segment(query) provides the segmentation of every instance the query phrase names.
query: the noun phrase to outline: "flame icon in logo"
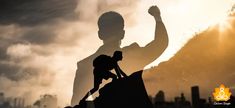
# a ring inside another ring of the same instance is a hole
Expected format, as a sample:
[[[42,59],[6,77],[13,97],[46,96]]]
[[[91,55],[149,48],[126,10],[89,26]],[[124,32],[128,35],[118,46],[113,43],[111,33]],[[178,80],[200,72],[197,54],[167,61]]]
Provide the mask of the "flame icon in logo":
[[[229,88],[226,88],[222,83],[219,88],[215,88],[215,92],[213,94],[215,100],[218,101],[228,101],[230,99],[231,93],[229,90]]]

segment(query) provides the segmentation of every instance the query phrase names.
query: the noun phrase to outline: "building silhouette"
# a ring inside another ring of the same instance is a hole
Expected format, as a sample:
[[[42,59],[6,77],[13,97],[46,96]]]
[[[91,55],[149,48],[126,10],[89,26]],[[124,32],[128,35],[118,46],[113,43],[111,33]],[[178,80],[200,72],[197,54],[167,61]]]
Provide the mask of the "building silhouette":
[[[39,97],[41,98],[35,102],[34,105],[35,106],[37,106],[37,108],[57,108],[58,107],[57,104],[57,96],[53,95],[46,94]]]
[[[13,101],[12,105],[13,103],[13,108],[24,108],[25,100],[22,98],[14,98]]]
[[[208,101],[205,99],[200,98],[200,93],[199,86],[193,86],[191,87],[191,91],[192,101],[191,99],[192,104],[191,105],[190,101],[186,100],[184,93],[181,93],[180,96],[176,96],[174,99],[174,102],[170,101],[171,102],[165,101],[165,95],[164,91],[160,91],[155,95],[157,96],[153,97],[149,96],[149,98],[153,100],[153,104],[154,108],[235,108],[235,97],[233,96],[231,96],[229,101],[225,102],[217,102],[222,104],[220,105],[215,105],[215,103],[211,97],[208,97]],[[222,103],[227,103],[227,105],[226,105]]]
[[[199,103],[200,99],[199,87],[198,86],[195,86],[191,87],[191,92],[192,102],[192,106],[195,108],[199,108],[200,107]]]
[[[235,97],[233,96],[231,96],[229,101],[225,102],[226,103],[230,105],[215,105],[215,100],[214,102],[213,97],[208,97],[208,99],[204,99],[200,98],[200,90],[199,86],[195,86],[191,87],[191,94],[192,98],[191,102],[185,98],[184,92],[180,94],[174,98],[174,101],[166,101],[165,96],[165,92],[161,90],[153,97],[151,96],[149,96],[149,98],[153,105],[153,108],[235,108]],[[2,92],[0,92],[0,108],[59,108],[57,104],[57,96],[53,95],[46,94],[41,96],[40,97],[33,105],[25,105],[25,101],[28,101],[23,98],[17,97],[6,97],[4,93]],[[95,108],[94,104],[92,101],[88,101],[87,103],[87,107],[85,108]],[[72,107],[65,107],[68,108],[74,108]],[[219,103],[224,103],[222,102],[216,102]]]
[[[165,95],[163,91],[161,89],[156,95],[154,99],[154,105],[152,105],[158,108],[164,108],[165,106],[165,102],[166,104],[165,99]]]
[[[0,95],[0,108],[25,108],[25,99],[20,97],[5,97],[4,93],[1,92]]]
[[[0,104],[1,106],[4,102],[4,93],[1,92],[0,95]]]

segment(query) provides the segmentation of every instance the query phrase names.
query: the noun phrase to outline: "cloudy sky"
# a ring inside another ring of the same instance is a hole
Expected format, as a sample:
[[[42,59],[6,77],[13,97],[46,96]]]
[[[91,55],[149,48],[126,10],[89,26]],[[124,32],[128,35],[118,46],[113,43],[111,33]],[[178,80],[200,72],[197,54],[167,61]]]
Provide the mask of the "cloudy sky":
[[[193,33],[197,32],[223,20],[234,2],[233,0],[146,0],[127,0],[123,1],[113,0],[67,0],[63,1],[57,0],[38,1],[34,0],[1,0],[0,3],[0,83],[0,91],[5,92],[7,96],[22,96],[28,99],[32,99],[28,103],[34,102],[41,94],[49,93],[57,95],[59,99],[59,103],[62,105],[68,104],[70,101],[72,93],[72,84],[76,69],[76,62],[95,52],[98,47],[102,44],[97,35],[97,19],[101,13],[112,10],[116,11],[123,15],[125,23],[126,36],[123,41],[122,46],[128,45],[134,42],[138,42],[142,47],[153,39],[154,31],[154,19],[146,12],[151,5],[156,5],[160,8],[162,17],[168,31],[170,42],[169,46],[163,55],[157,60],[148,66],[153,66],[164,60],[168,59],[182,47],[187,40],[191,38]]]

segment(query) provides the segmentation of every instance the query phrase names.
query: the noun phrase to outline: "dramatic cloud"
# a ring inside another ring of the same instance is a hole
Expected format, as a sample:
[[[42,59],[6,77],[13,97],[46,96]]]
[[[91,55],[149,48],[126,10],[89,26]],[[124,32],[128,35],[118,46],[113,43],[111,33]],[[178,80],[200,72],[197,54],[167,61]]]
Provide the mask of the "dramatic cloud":
[[[0,75],[0,92],[4,92],[8,96],[21,96],[25,98],[27,103],[32,104],[41,95],[47,93],[58,95],[60,106],[70,102],[72,91],[73,80],[76,69],[76,62],[81,59],[92,53],[93,50],[85,50],[88,49],[96,49],[99,45],[99,40],[97,34],[97,18],[103,13],[107,11],[115,11],[119,12],[127,19],[132,19],[134,11],[138,3],[133,0],[120,1],[116,0],[111,1],[107,0],[99,1],[101,0],[67,0],[63,1],[57,0],[38,0],[1,0],[0,3]],[[84,40],[90,40],[92,44],[88,45]]]
[[[30,26],[40,24],[50,23],[52,21],[56,19],[71,19],[76,16],[75,12],[74,11],[76,8],[77,4],[77,0],[67,0],[63,1],[57,0],[45,0],[47,1],[42,0],[36,1],[38,0],[1,0],[0,3],[0,24],[17,24]]]
[[[36,29],[32,30],[28,32],[25,34],[24,35],[22,38],[22,39],[26,40],[31,43],[36,44],[44,44],[52,42],[55,38],[54,39],[55,35],[53,32],[48,32],[48,29],[44,30],[45,29],[38,29],[34,30]]]

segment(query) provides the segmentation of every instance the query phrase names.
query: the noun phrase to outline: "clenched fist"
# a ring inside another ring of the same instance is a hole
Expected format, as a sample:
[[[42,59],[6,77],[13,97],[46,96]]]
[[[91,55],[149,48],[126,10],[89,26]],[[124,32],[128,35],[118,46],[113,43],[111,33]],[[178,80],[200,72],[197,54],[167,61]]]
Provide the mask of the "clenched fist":
[[[151,6],[148,11],[149,14],[153,16],[155,16],[153,17],[157,20],[161,20],[161,18],[160,13],[161,15],[160,10],[157,6]]]
[[[151,6],[148,11],[148,13],[152,15],[153,16],[160,15],[160,9],[156,6]]]

